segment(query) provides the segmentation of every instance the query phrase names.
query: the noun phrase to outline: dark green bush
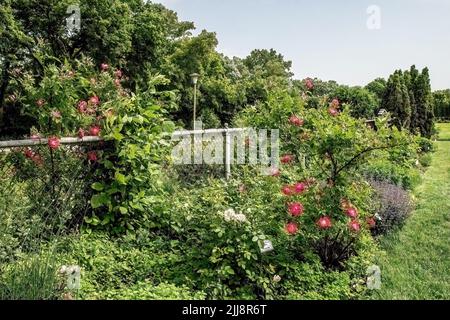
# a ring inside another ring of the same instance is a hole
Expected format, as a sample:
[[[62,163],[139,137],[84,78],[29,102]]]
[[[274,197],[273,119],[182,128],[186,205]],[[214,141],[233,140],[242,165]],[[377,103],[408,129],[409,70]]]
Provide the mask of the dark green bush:
[[[418,139],[419,149],[421,153],[426,153],[435,151],[434,150],[434,145],[432,141],[431,140],[424,137],[419,137]]]

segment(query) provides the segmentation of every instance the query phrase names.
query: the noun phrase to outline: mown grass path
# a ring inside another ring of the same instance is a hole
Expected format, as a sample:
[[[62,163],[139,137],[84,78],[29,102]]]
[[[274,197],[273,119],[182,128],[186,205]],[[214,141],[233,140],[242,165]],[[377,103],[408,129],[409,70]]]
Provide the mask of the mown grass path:
[[[380,299],[450,299],[450,123],[438,125],[440,136],[436,144],[438,149],[433,155],[432,165],[425,174],[423,183],[414,192],[418,206],[403,229],[399,232],[382,239],[382,246],[386,254],[379,258],[379,263],[382,273],[382,289],[378,292],[374,292],[371,298]]]

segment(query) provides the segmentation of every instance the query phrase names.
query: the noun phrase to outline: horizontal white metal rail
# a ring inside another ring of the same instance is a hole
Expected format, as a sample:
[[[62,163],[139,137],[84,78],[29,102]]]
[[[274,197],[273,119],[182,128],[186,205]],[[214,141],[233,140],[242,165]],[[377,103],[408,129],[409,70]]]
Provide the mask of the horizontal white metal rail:
[[[247,128],[224,128],[222,129],[214,129],[192,130],[182,130],[172,132],[172,138],[178,138],[188,136],[199,136],[211,134],[225,134],[225,164],[226,178],[229,179],[231,175],[231,137],[233,133],[244,132],[248,130]],[[46,145],[48,142],[48,138],[36,138],[32,139],[12,140],[0,141],[0,149],[6,149],[18,147],[29,147],[42,145]],[[95,143],[103,142],[103,138],[96,136],[86,136],[82,138],[72,137],[64,137],[60,138],[60,143],[64,145],[71,145]]]
[[[33,139],[12,140],[4,141],[0,141],[0,148],[27,147],[42,145],[46,145],[48,142],[47,138],[37,138]],[[60,143],[63,144],[73,144],[71,145],[90,143],[97,143],[104,140],[100,137],[96,136],[86,136],[82,138],[66,137],[60,138]]]

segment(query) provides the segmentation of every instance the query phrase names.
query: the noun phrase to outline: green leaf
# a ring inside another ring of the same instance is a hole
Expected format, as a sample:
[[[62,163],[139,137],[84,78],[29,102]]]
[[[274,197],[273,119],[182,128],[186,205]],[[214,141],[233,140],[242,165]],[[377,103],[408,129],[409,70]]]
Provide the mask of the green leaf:
[[[106,215],[101,222],[101,226],[102,224],[103,226],[108,224],[111,220],[111,216],[110,215]]]
[[[93,209],[95,209],[100,207],[104,205],[108,202],[109,198],[106,194],[102,193],[94,195],[93,195],[91,199],[91,205]]]
[[[113,138],[118,141],[121,141],[124,137],[120,132],[116,131],[115,130],[112,134]]]
[[[120,206],[119,209],[119,210],[122,214],[126,214],[128,211],[129,210],[125,207]]]
[[[103,163],[106,169],[112,169],[114,166],[112,162],[108,160],[104,160]]]
[[[97,191],[102,191],[104,189],[104,185],[102,183],[96,182],[91,185],[92,189],[93,189]]]
[[[116,171],[115,174],[115,179],[118,183],[122,185],[126,185],[126,179],[125,175],[121,174],[120,172]]]

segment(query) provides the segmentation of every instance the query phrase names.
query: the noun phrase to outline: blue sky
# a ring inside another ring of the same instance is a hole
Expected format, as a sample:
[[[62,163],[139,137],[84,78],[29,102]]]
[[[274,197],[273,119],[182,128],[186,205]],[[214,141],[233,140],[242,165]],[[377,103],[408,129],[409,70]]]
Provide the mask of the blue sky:
[[[352,85],[364,85],[377,77],[386,77],[398,68],[407,69],[412,63],[419,67],[429,66],[433,89],[450,88],[450,0],[312,0],[308,1],[300,0],[159,0],[154,2],[158,2],[177,12],[181,20],[194,21],[198,31],[205,29],[216,32],[219,42],[218,50],[230,56],[246,57],[252,49],[273,48],[293,62],[293,70],[296,78],[317,77],[326,80],[335,80],[340,83]],[[367,20],[371,17],[366,11],[371,4],[380,8],[380,29],[370,30],[367,26]]]

